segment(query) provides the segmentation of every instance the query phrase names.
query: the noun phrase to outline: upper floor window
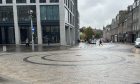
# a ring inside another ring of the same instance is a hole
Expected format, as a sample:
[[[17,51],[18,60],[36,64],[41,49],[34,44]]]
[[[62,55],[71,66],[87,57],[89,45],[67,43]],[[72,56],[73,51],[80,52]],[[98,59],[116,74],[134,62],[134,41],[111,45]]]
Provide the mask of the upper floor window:
[[[60,1],[58,0],[50,0],[50,3],[58,3]]]
[[[16,0],[17,3],[26,3],[26,0]]]
[[[40,0],[40,3],[46,3],[46,0]]]
[[[30,0],[30,3],[36,3],[36,0]]]
[[[12,3],[13,0],[6,0],[6,3]]]
[[[0,5],[2,2],[2,0],[0,0]]]

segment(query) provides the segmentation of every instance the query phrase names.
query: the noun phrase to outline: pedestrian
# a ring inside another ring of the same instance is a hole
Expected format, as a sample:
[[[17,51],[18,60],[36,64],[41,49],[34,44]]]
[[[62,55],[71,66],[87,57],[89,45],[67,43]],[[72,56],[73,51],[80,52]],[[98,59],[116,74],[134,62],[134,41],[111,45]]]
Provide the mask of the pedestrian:
[[[26,42],[26,47],[27,47],[31,46],[29,44],[29,39],[27,37]]]
[[[100,38],[99,42],[99,46],[102,45],[103,47],[102,40]]]

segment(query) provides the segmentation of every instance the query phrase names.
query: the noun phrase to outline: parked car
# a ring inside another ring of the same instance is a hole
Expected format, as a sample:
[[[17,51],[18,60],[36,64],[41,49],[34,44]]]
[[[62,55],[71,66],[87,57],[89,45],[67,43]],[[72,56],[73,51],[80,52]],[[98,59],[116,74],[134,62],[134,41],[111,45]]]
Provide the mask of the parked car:
[[[135,47],[140,47],[140,38],[137,38],[135,42]]]
[[[90,40],[89,43],[92,44],[96,44],[96,39],[92,40]]]

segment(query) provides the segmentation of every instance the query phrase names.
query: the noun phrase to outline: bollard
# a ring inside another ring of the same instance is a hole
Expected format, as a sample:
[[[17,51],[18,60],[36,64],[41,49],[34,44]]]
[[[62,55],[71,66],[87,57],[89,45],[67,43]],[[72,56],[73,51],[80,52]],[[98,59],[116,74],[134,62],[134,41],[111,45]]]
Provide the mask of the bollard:
[[[3,46],[3,52],[6,52],[7,50],[6,46]]]

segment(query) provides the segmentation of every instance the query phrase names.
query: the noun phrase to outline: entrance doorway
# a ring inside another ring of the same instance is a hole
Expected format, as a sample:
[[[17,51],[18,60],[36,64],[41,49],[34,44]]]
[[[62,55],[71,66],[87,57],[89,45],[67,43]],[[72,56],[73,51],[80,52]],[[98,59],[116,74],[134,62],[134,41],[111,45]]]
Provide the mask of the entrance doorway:
[[[10,26],[12,27],[3,26],[5,27],[0,27],[0,44],[14,44],[15,42],[15,36],[14,27]]]

